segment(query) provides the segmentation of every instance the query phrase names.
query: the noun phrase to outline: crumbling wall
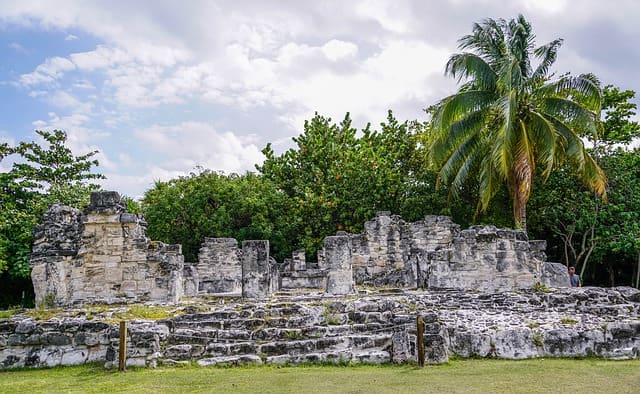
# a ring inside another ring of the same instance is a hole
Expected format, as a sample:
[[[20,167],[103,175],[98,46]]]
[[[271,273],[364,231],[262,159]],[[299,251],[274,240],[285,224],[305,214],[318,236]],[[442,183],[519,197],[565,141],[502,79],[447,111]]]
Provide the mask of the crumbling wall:
[[[242,276],[241,251],[238,247],[238,243],[236,239],[230,238],[206,238],[199,252],[198,258],[198,262],[194,264],[194,268],[197,272],[199,280],[196,287],[197,291],[194,295],[203,294],[217,294],[221,293],[240,294],[242,291]]]
[[[183,258],[180,245],[167,245],[160,242],[151,242],[145,235],[146,223],[141,216],[126,212],[125,206],[117,192],[97,192],[91,194],[91,202],[84,212],[58,204],[51,207],[45,215],[43,224],[34,229],[34,245],[31,257],[32,275],[37,305],[59,306],[89,302],[105,302],[151,300],[177,302],[183,294]]]
[[[279,276],[279,288],[284,290],[291,289],[324,289],[326,286],[327,271],[323,269],[318,268],[317,265],[308,264],[306,260],[305,250],[297,250],[292,253],[292,259],[286,259],[282,266]]]
[[[60,205],[54,205],[45,216],[43,225],[36,228],[32,259],[32,276],[38,304],[63,305],[86,302],[120,300],[154,300],[177,302],[182,295],[193,296],[220,294],[239,295],[248,298],[261,298],[281,289],[323,289],[329,294],[349,294],[356,285],[473,289],[491,291],[531,287],[538,282],[554,288],[568,286],[568,279],[561,266],[545,262],[545,241],[529,241],[525,232],[486,226],[476,226],[463,230],[447,216],[428,216],[423,220],[411,223],[389,212],[379,212],[374,219],[365,223],[363,234],[351,234],[341,231],[332,237],[327,237],[315,263],[306,262],[304,250],[295,251],[292,258],[279,265],[269,255],[269,241],[244,241],[241,249],[233,238],[206,238],[200,250],[197,262],[184,264],[180,246],[148,241],[145,235],[146,223],[141,216],[127,212],[117,193],[113,192],[92,193],[91,203],[84,212]]]
[[[540,281],[552,287],[567,286],[567,282],[558,273],[558,267],[544,264],[546,243],[542,241],[529,241],[526,233],[518,230],[499,229],[493,226],[476,226],[463,230],[447,216],[428,216],[422,221],[407,223],[398,216],[385,212],[379,212],[374,219],[366,223],[364,234],[351,235],[351,258],[355,283],[376,286],[419,287],[473,289],[491,291],[531,287]]]

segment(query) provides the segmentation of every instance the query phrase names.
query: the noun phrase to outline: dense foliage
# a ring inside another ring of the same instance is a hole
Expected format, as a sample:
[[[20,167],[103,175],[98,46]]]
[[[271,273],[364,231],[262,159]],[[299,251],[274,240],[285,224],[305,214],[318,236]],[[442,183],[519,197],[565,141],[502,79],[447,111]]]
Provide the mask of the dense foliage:
[[[288,242],[295,237],[286,222],[292,218],[289,212],[289,202],[284,194],[278,191],[269,181],[251,173],[242,176],[234,174],[228,176],[207,170],[202,170],[198,172],[166,182],[156,182],[153,188],[146,192],[141,203],[145,218],[148,223],[148,236],[155,240],[182,244],[186,261],[196,261],[199,248],[206,237],[232,237],[240,241],[248,239],[268,239],[275,253],[275,257],[281,259],[292,250]]]
[[[422,143],[424,124],[400,122],[389,112],[386,122],[382,123],[379,130],[373,130],[369,124],[359,132],[352,126],[349,114],[337,125],[331,119],[318,115],[305,123],[303,133],[293,140],[297,145],[279,156],[275,155],[269,144],[263,151],[267,159],[258,169],[263,176],[271,181],[291,199],[293,205],[290,214],[293,233],[298,234],[295,246],[306,249],[311,255],[320,247],[323,238],[340,230],[358,232],[362,230],[364,222],[374,217],[376,211],[389,211],[401,215],[408,220],[417,220],[428,214],[446,213],[446,199],[435,188],[435,174],[425,168],[425,151]]]

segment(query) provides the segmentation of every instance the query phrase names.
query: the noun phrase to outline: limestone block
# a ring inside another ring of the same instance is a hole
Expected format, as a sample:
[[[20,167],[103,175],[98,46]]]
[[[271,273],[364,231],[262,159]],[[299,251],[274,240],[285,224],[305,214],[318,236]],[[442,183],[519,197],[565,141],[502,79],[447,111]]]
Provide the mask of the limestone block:
[[[495,356],[499,358],[516,359],[521,359],[537,357],[539,356],[539,350],[536,343],[534,340],[534,335],[531,329],[527,327],[521,327],[519,328],[504,330],[496,332],[494,338]]]
[[[123,279],[123,273],[121,268],[106,268],[104,271],[105,280],[108,282],[115,283],[121,283]]]
[[[137,286],[137,282],[132,280],[125,280],[127,281],[122,281],[122,284],[120,290],[123,292],[133,293],[134,292],[138,289]]]
[[[448,355],[446,343],[444,336],[439,334],[430,334],[424,333],[425,361],[426,364],[440,364],[448,362]]]
[[[350,239],[346,236],[332,236],[324,238],[324,253],[328,271],[326,293],[333,295],[352,294],[354,290],[354,284],[350,248]]]
[[[292,253],[292,256],[291,271],[299,271],[306,270],[306,263],[305,250],[297,250]]]
[[[450,350],[455,354],[462,357],[487,357],[492,355],[493,350],[492,339],[490,335],[482,333],[455,330],[450,336]]]
[[[555,288],[562,287],[570,287],[570,282],[567,267],[561,263],[544,262],[542,266],[540,278],[540,282],[546,286]]]
[[[398,329],[400,330],[395,330],[392,336],[392,344],[391,361],[394,363],[403,363],[408,362],[414,359],[414,357],[411,353],[410,344],[407,329]]]
[[[63,353],[61,358],[60,365],[78,365],[86,363],[88,358],[88,349],[84,349],[80,348],[81,349],[71,349]]]
[[[269,241],[243,241],[242,246],[242,296],[245,298],[262,298],[267,297],[270,293],[270,275],[269,252]]]

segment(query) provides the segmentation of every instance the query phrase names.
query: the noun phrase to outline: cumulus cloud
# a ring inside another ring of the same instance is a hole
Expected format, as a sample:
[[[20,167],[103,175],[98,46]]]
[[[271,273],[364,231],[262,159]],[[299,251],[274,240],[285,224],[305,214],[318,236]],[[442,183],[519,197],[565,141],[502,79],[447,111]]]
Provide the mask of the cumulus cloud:
[[[201,122],[187,121],[175,125],[165,126],[156,125],[139,130],[134,133],[137,139],[149,150],[153,151],[155,155],[163,158],[161,168],[169,173],[189,171],[199,166],[215,170],[241,173],[255,169],[254,165],[261,162],[264,158],[261,152],[253,142],[251,137],[241,137],[229,132],[219,132],[212,124]]]
[[[640,62],[640,50],[629,44],[629,37],[640,37],[640,27],[632,16],[640,16],[640,3],[625,0],[615,7],[599,1],[583,0],[578,7],[567,1],[470,1],[452,0],[440,2],[363,0],[348,2],[293,2],[274,5],[257,0],[188,3],[160,2],[151,7],[143,2],[34,2],[26,1],[6,3],[0,10],[0,25],[61,32],[60,38],[71,39],[69,32],[96,39],[96,46],[85,51],[55,53],[32,70],[23,70],[17,80],[33,98],[45,103],[60,115],[35,121],[38,127],[67,126],[78,140],[76,148],[103,146],[110,157],[120,157],[120,165],[146,169],[143,176],[125,177],[116,164],[105,157],[115,179],[134,186],[190,171],[196,165],[228,171],[245,171],[263,159],[257,147],[269,142],[281,142],[301,131],[303,122],[316,111],[339,120],[348,110],[359,124],[381,122],[390,108],[402,119],[422,118],[424,108],[454,91],[456,82],[443,76],[447,56],[456,51],[457,39],[470,32],[473,23],[487,17],[511,18],[522,12],[532,22],[540,44],[559,37],[566,38],[556,68],[560,72],[596,72],[605,82],[640,91],[633,71]],[[123,156],[112,140],[101,137],[105,130],[146,154],[142,157]],[[239,112],[250,119],[240,126],[235,122]]]
[[[60,78],[68,71],[75,69],[75,64],[68,59],[61,57],[46,58],[46,61],[37,67],[33,72],[21,75],[20,78],[20,82],[26,86],[40,84],[51,84]]]

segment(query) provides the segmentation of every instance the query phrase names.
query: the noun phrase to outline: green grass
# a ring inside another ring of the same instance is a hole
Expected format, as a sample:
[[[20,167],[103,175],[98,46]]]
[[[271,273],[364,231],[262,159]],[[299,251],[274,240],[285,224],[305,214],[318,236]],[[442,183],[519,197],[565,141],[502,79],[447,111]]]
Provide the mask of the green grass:
[[[621,361],[554,359],[536,359],[519,361],[489,360],[456,360],[444,365],[421,368],[414,366],[306,366],[288,367],[258,366],[227,368],[216,367],[202,368],[195,366],[129,370],[123,373],[107,371],[96,365],[35,370],[20,370],[0,372],[0,393],[40,393],[44,392],[87,393],[123,392],[130,393],[325,393],[444,393],[574,393],[578,392],[637,393],[640,386],[640,360]]]

